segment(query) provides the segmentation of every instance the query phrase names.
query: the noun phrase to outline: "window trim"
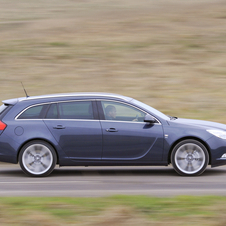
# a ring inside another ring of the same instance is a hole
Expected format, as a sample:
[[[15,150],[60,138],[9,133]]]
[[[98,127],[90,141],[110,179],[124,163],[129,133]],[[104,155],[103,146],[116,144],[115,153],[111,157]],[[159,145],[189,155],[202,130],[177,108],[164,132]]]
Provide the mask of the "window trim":
[[[83,120],[93,121],[100,120],[100,118],[98,112],[96,101],[95,99],[82,99],[78,100],[74,100],[56,101],[44,103],[42,103],[31,105],[22,110],[21,112],[16,115],[15,120],[79,120],[79,121]],[[63,119],[59,118],[59,110],[58,105],[59,103],[70,102],[76,102],[78,101],[90,101],[92,103],[93,113],[94,119]],[[32,107],[33,107],[41,105],[47,105],[45,104],[49,105],[49,106],[44,115],[43,118],[37,119],[19,119],[20,115],[24,113],[27,110]],[[47,119],[46,116],[49,109],[52,104],[57,104],[58,114],[58,118],[56,119]]]
[[[20,116],[27,110],[33,107],[39,106],[42,105],[49,105],[52,103],[39,103],[41,104],[37,104],[31,105],[29,106],[24,109],[18,114],[17,115],[15,118],[15,120],[42,120],[43,118],[31,119],[27,118],[29,119],[19,119]],[[49,106],[46,110],[45,115],[44,113],[44,118],[45,116],[46,114],[49,108]]]
[[[100,116],[100,120],[102,121],[115,122],[134,123],[145,123],[146,125],[146,122],[127,121],[115,120],[107,120],[106,121],[104,112],[101,102],[102,101],[114,102],[124,104],[130,106],[128,107],[132,107],[145,113],[145,114],[149,114],[150,115],[154,118],[155,118],[156,122],[152,124],[160,124],[161,126],[161,123],[156,117],[142,109],[136,106],[129,103],[128,103],[121,101],[116,100],[102,99],[98,99],[97,102],[99,112]]]

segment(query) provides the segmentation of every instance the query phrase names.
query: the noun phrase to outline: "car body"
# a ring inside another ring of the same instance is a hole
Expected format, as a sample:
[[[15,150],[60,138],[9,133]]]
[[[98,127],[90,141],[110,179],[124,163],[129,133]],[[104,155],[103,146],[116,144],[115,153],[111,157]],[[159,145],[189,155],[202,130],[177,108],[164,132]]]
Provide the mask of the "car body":
[[[226,164],[226,125],[218,123],[197,120],[183,119],[168,116],[149,106],[132,98],[115,94],[101,93],[68,93],[31,97],[27,97],[5,100],[0,108],[0,161],[17,164],[19,162],[22,169],[29,176],[46,176],[50,174],[56,165],[63,166],[115,166],[124,165],[131,166],[152,165],[166,166],[172,164],[177,173],[181,175],[201,175],[209,164],[213,167]]]

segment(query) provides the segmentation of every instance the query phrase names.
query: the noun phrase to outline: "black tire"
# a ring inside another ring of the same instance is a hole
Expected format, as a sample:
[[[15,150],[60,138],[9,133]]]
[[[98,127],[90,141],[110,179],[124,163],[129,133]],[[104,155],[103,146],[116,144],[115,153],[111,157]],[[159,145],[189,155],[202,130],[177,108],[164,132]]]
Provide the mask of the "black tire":
[[[201,175],[205,170],[209,162],[209,156],[208,152],[206,148],[203,144],[198,141],[191,139],[187,139],[189,140],[184,140],[180,142],[174,147],[172,152],[171,155],[171,162],[173,166],[175,171],[180,175],[187,176],[192,176]]]
[[[38,140],[34,140],[30,142],[29,142],[22,147],[19,154],[19,163],[21,168],[24,172],[26,174],[30,176],[37,177],[41,177],[49,175],[53,170],[55,167],[57,159],[56,153],[53,147],[48,143],[44,141]]]

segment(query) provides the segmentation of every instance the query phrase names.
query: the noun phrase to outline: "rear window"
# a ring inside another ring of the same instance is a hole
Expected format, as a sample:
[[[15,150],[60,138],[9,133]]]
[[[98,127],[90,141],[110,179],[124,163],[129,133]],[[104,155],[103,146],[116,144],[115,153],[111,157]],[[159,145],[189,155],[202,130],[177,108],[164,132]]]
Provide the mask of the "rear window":
[[[3,104],[0,106],[0,114],[1,114],[7,109],[9,105]]]
[[[42,119],[44,116],[49,105],[47,104],[43,105],[40,105],[31,107],[24,111],[18,118],[19,119]]]

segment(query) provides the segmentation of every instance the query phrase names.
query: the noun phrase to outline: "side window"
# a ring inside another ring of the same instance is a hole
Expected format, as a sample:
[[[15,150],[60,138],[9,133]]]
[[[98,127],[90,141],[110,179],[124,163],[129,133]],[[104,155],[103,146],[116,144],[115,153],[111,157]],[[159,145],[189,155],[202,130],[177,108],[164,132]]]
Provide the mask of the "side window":
[[[57,104],[52,104],[49,109],[46,115],[46,118],[49,119],[57,119],[58,117],[58,113]]]
[[[92,106],[92,102],[90,101],[75,101],[71,102],[63,102],[58,104],[59,106],[59,110],[60,118],[63,119],[94,119],[93,111]]]
[[[124,104],[116,102],[110,101],[101,101],[105,117],[105,120],[109,120],[126,121],[143,122],[144,118],[146,114],[143,112],[131,106]]]
[[[29,108],[22,113],[18,118],[19,119],[39,119],[43,118],[44,115],[49,105],[47,104],[43,105],[40,105],[32,107]]]

